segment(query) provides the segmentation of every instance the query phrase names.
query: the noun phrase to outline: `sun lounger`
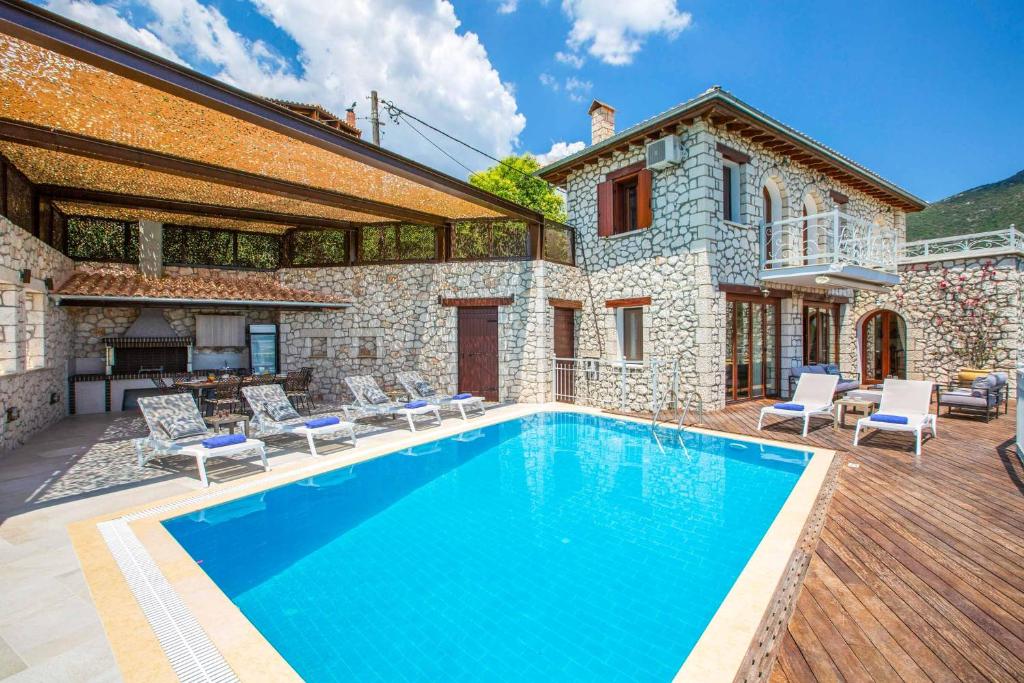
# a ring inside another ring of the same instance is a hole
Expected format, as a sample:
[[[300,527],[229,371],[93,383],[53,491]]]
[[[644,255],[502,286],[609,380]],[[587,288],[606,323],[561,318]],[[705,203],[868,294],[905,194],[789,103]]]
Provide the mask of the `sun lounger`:
[[[172,455],[187,455],[195,458],[201,481],[204,486],[209,486],[205,463],[211,457],[225,457],[252,452],[259,453],[265,471],[270,471],[263,442],[240,435],[231,439],[219,439],[206,425],[191,394],[168,394],[139,398],[138,403],[150,432],[148,436],[133,441],[140,468],[151,460]],[[227,440],[227,445],[215,445]]]
[[[252,424],[255,436],[266,436],[280,434],[292,434],[306,437],[311,456],[318,456],[315,445],[315,439],[337,439],[346,436],[354,447],[357,442],[354,423],[349,420],[347,409],[343,408],[344,417],[328,415],[301,417],[294,408],[283,388],[278,384],[243,387],[242,393],[253,414]]]
[[[423,415],[433,415],[439,427],[442,422],[438,406],[421,399],[406,403],[391,401],[388,397],[379,387],[374,379],[369,376],[353,376],[345,378],[346,384],[353,395],[357,408],[365,415],[371,416],[378,415],[400,415],[406,418],[411,431],[416,431],[416,424],[414,418]]]
[[[479,415],[483,415],[485,411],[483,397],[466,394],[458,394],[451,396],[439,394],[434,387],[427,382],[419,372],[414,371],[398,372],[396,378],[412,399],[425,400],[429,403],[442,407],[449,406],[457,408],[461,415],[463,420],[468,420],[467,408],[479,411]]]
[[[910,432],[915,435],[915,453],[920,456],[923,430],[929,427],[933,437],[937,435],[937,416],[929,412],[933,385],[931,381],[886,379],[883,385],[882,395],[878,409],[873,415],[859,419],[857,423],[854,438],[854,446],[858,446],[861,429],[871,428],[877,430]]]
[[[833,409],[833,397],[839,379],[838,375],[804,373],[800,377],[795,393],[789,402],[776,404],[761,409],[758,425],[758,430],[762,429],[763,418],[768,414],[788,419],[803,419],[803,436],[807,436],[811,417],[827,417],[834,420]]]

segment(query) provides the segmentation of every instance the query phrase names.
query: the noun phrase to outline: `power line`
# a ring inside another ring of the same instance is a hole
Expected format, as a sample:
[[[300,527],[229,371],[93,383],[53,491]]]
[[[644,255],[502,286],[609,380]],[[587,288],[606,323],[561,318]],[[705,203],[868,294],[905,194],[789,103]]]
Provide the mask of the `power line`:
[[[389,116],[397,123],[399,117],[405,118],[407,123],[411,126],[410,118],[449,139],[509,169],[514,171],[527,178],[534,180],[543,180],[532,174],[527,173],[505,162],[445,131],[401,109],[389,100],[381,99],[380,101],[386,108]],[[427,139],[423,132],[416,130],[420,135]],[[466,167],[460,162],[456,162],[461,166]],[[433,145],[443,152],[439,146]],[[445,152],[446,156],[452,157]]]
[[[405,116],[401,116],[409,127],[435,148],[454,162],[471,174],[475,172],[456,158],[427,137],[426,135],[415,126]],[[389,109],[389,114],[397,124],[399,117],[394,115]]]

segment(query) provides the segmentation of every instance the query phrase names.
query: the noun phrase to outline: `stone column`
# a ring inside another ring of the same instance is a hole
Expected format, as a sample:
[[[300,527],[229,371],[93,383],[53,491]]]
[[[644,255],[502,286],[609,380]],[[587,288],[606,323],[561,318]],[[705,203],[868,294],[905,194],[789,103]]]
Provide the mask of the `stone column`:
[[[139,261],[140,271],[143,276],[157,278],[162,277],[162,223],[146,220],[139,220]]]

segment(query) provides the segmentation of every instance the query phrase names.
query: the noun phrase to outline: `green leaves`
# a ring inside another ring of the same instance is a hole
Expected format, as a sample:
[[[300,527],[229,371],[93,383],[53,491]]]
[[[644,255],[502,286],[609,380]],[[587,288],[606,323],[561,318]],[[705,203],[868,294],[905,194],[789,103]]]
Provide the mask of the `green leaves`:
[[[542,213],[550,219],[561,222],[566,221],[566,216],[563,198],[543,180],[533,175],[540,167],[535,157],[528,153],[518,156],[514,155],[504,158],[502,162],[484,171],[472,174],[468,179],[471,184],[499,196]]]

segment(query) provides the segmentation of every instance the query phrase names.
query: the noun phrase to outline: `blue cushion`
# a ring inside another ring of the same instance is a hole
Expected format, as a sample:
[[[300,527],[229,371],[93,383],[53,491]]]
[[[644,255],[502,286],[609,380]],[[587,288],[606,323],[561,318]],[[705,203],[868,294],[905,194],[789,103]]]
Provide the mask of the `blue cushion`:
[[[410,409],[414,409],[424,407],[428,405],[427,401],[421,400],[417,400],[407,403],[406,403],[404,407]]]
[[[908,418],[904,416],[900,416],[877,413],[869,417],[873,421],[895,424],[908,424]]]
[[[229,446],[244,443],[246,440],[246,435],[240,434],[233,434],[221,435],[205,439],[201,442],[203,447],[211,449]]]
[[[844,392],[856,389],[858,389],[860,385],[858,381],[852,380],[848,380],[840,379],[837,385],[836,390],[838,392]]]
[[[787,403],[778,403],[773,406],[777,409],[797,411],[802,411],[806,408],[803,404]]]
[[[473,395],[470,393],[459,393],[452,397],[453,400],[459,400],[463,399],[472,398]]]
[[[824,364],[824,373],[830,375],[840,375],[840,371],[838,365],[834,364]]]
[[[305,422],[305,427],[312,429],[339,424],[340,422],[340,418],[336,416],[326,416],[324,417],[318,418]]]

